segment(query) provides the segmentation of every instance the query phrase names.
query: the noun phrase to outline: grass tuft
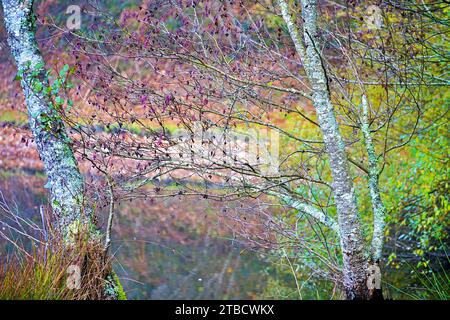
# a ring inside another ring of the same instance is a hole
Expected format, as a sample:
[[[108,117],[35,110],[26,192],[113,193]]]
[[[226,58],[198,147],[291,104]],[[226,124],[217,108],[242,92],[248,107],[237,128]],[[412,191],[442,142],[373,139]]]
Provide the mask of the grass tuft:
[[[110,299],[111,295],[107,295],[107,288],[111,284],[106,280],[113,273],[110,260],[105,254],[102,242],[94,238],[87,232],[79,232],[74,243],[67,245],[57,233],[51,230],[50,241],[47,233],[47,241],[41,241],[32,237],[25,246],[21,241],[16,242],[13,251],[6,255],[0,262],[0,300],[67,300]]]

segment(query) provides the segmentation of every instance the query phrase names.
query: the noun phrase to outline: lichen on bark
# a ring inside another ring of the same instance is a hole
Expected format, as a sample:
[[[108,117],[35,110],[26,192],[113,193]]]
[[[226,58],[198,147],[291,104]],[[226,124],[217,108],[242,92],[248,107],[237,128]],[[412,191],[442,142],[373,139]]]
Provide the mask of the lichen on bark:
[[[24,94],[29,118],[29,123],[40,157],[43,162],[45,171],[48,177],[48,182],[46,186],[50,191],[52,208],[59,218],[59,222],[64,232],[68,232],[69,225],[75,221],[90,221],[84,206],[84,184],[71,148],[64,124],[53,106],[50,93],[45,89],[49,87],[49,82],[45,67],[45,63],[40,52],[35,36],[35,17],[32,9],[33,1],[9,0],[3,0],[4,21],[8,35],[7,40],[16,63]]]
[[[59,228],[64,240],[66,247],[76,250],[75,246],[77,237],[87,235],[89,241],[94,244],[101,241],[101,235],[91,220],[91,210],[85,201],[84,192],[84,182],[70,144],[70,140],[65,129],[65,125],[53,104],[51,93],[47,71],[35,37],[36,26],[32,0],[2,0],[3,11],[8,43],[17,66],[18,73],[25,98],[29,119],[29,124],[48,179],[46,186],[49,190],[52,209],[58,218]],[[108,286],[114,288],[109,294],[109,298],[117,299],[119,294],[124,294],[119,289],[120,283],[115,275],[108,274],[113,281],[105,280]],[[101,255],[106,254],[102,250]]]
[[[368,159],[368,174],[369,190],[371,199],[373,214],[373,233],[371,247],[371,258],[374,263],[378,263],[382,257],[382,253],[384,238],[384,234],[386,209],[382,200],[379,185],[379,174],[377,157],[376,155],[369,124],[369,107],[366,95],[363,93],[361,104],[362,109],[361,130],[363,134],[364,142]]]
[[[365,299],[367,295],[365,280],[367,262],[365,257],[363,240],[355,192],[346,154],[344,141],[340,132],[334,109],[330,96],[330,90],[325,68],[318,47],[317,0],[301,0],[303,27],[303,43],[296,25],[289,11],[288,3],[284,0],[278,0],[283,17],[296,50],[302,61],[306,74],[311,86],[313,103],[316,111],[331,169],[333,194],[337,211],[341,247],[343,258],[343,285],[348,299]]]

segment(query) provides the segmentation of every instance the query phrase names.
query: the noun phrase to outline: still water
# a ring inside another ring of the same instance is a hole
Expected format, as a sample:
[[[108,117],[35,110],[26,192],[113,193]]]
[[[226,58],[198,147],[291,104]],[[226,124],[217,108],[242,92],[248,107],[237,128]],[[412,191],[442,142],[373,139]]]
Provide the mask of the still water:
[[[302,287],[302,293],[298,294],[296,284],[287,264],[282,262],[280,258],[274,258],[255,251],[233,239],[230,230],[224,227],[217,219],[218,208],[201,201],[179,198],[153,202],[140,201],[121,204],[117,209],[113,232],[112,250],[113,256],[113,265],[123,285],[129,299],[322,299],[339,298],[329,293],[333,291],[333,285],[316,279],[310,279],[307,272],[298,271],[297,279]],[[9,206],[23,218],[30,219],[39,225],[41,221],[39,206],[48,204],[44,187],[46,178],[38,173],[9,173],[0,171],[0,201],[7,202]],[[385,293],[391,299],[411,299],[409,292],[420,293],[422,289],[406,270],[385,270]],[[8,245],[0,238],[0,251],[3,255]],[[99,214],[100,225],[106,225],[106,215]]]
[[[248,250],[228,237],[226,231],[221,230],[214,218],[213,212],[197,202],[193,202],[167,199],[158,203],[135,202],[122,204],[117,211],[113,234],[112,248],[114,267],[123,285],[129,299],[254,299],[263,297],[269,274],[274,272],[266,259],[255,252]],[[45,178],[31,175],[3,175],[0,180],[0,190],[5,201],[25,218],[31,219],[40,225],[39,206],[47,204],[45,190],[41,186],[45,184]],[[99,223],[105,225],[106,218],[100,214]]]

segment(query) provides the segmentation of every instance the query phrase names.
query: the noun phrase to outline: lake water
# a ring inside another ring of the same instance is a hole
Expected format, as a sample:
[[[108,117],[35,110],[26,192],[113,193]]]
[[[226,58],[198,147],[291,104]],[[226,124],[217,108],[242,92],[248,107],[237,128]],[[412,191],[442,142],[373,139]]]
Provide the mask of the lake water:
[[[330,299],[333,286],[329,283],[309,278],[309,271],[299,272],[298,279],[302,286],[302,296],[298,294],[295,281],[286,263],[280,268],[282,258],[268,256],[232,239],[231,232],[218,221],[216,213],[219,209],[204,202],[182,198],[177,198],[154,202],[139,201],[120,205],[117,211],[113,231],[112,251],[114,268],[120,278],[129,299],[262,299],[266,298],[283,299]],[[0,192],[6,202],[23,217],[30,219],[40,224],[39,206],[47,204],[44,187],[45,179],[40,173],[12,174],[3,172],[0,176]],[[386,273],[386,294],[392,298],[411,298],[406,292],[421,290],[407,271],[388,269]],[[99,221],[103,226],[106,221],[106,216],[100,214]],[[4,240],[0,240],[0,249],[5,249]]]
[[[189,210],[184,210],[181,205],[177,212],[177,201],[169,199],[160,203],[138,204],[134,203],[122,205],[117,212],[113,231],[112,252],[114,256],[114,267],[123,285],[129,299],[254,299],[263,296],[271,264],[255,252],[247,250],[241,245],[227,238],[226,232],[218,232],[214,217],[204,220],[204,206],[195,207],[194,202],[182,202],[184,206],[188,203]],[[41,187],[45,182],[44,178],[31,175],[4,175],[0,180],[0,189],[6,202],[24,217],[32,220],[40,224],[39,206],[46,204],[45,190]],[[103,224],[106,219],[102,215],[99,220]],[[194,214],[201,215],[200,219],[195,219]],[[197,220],[201,221],[198,226],[194,226]]]

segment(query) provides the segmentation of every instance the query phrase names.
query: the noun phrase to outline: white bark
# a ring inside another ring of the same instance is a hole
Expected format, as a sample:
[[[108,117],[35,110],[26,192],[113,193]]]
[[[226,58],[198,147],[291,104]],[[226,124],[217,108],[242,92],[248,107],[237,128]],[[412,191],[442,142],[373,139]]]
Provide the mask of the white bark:
[[[373,213],[373,232],[371,248],[372,260],[378,263],[382,256],[385,223],[386,209],[382,201],[379,186],[379,173],[377,165],[377,160],[370,130],[369,123],[369,108],[366,96],[363,94],[361,103],[362,109],[361,129],[363,134],[365,146],[368,158],[368,170],[369,188]]]
[[[323,136],[324,143],[329,159],[333,181],[332,185],[337,212],[340,235],[340,241],[343,258],[343,284],[348,299],[364,299],[366,295],[366,260],[364,256],[364,243],[362,235],[352,178],[349,171],[348,161],[343,140],[339,128],[331,101],[327,78],[322,59],[317,47],[317,0],[302,0],[303,36],[305,44],[301,43],[298,29],[291,16],[286,1],[278,0],[282,13],[283,18],[288,27],[289,32],[297,52],[302,60],[308,78],[313,91],[313,103],[317,113],[319,123]]]
[[[295,199],[290,196],[279,194],[276,196],[287,204],[288,206],[308,215],[329,228],[334,231],[339,236],[339,227],[335,220],[317,208],[311,205]]]
[[[92,233],[93,224],[91,220],[89,208],[84,208],[84,182],[71,148],[64,124],[53,105],[50,94],[45,91],[49,84],[44,64],[35,36],[35,30],[32,0],[2,0],[5,24],[8,36],[8,43],[17,66],[18,73],[22,75],[21,84],[25,97],[29,118],[30,128],[33,134],[41,160],[43,161],[48,180],[53,210],[59,217],[60,228],[66,240],[70,242],[73,234],[78,232],[81,226],[87,226],[93,237],[94,241],[98,241],[96,232]],[[112,271],[105,279],[105,298],[110,299],[118,299],[120,284]]]
[[[19,0],[2,0],[5,24],[7,32],[7,39],[17,66],[18,72],[22,76],[21,83],[25,97],[29,118],[29,124],[35,140],[40,157],[43,162],[48,181],[51,197],[51,203],[55,213],[59,214],[61,227],[64,234],[69,233],[70,229],[74,227],[74,222],[79,222],[83,220],[83,179],[78,169],[77,163],[70,146],[63,122],[54,108],[50,96],[45,90],[49,85],[48,79],[44,65],[44,61],[39,50],[35,37],[34,15],[32,9],[33,1]]]

